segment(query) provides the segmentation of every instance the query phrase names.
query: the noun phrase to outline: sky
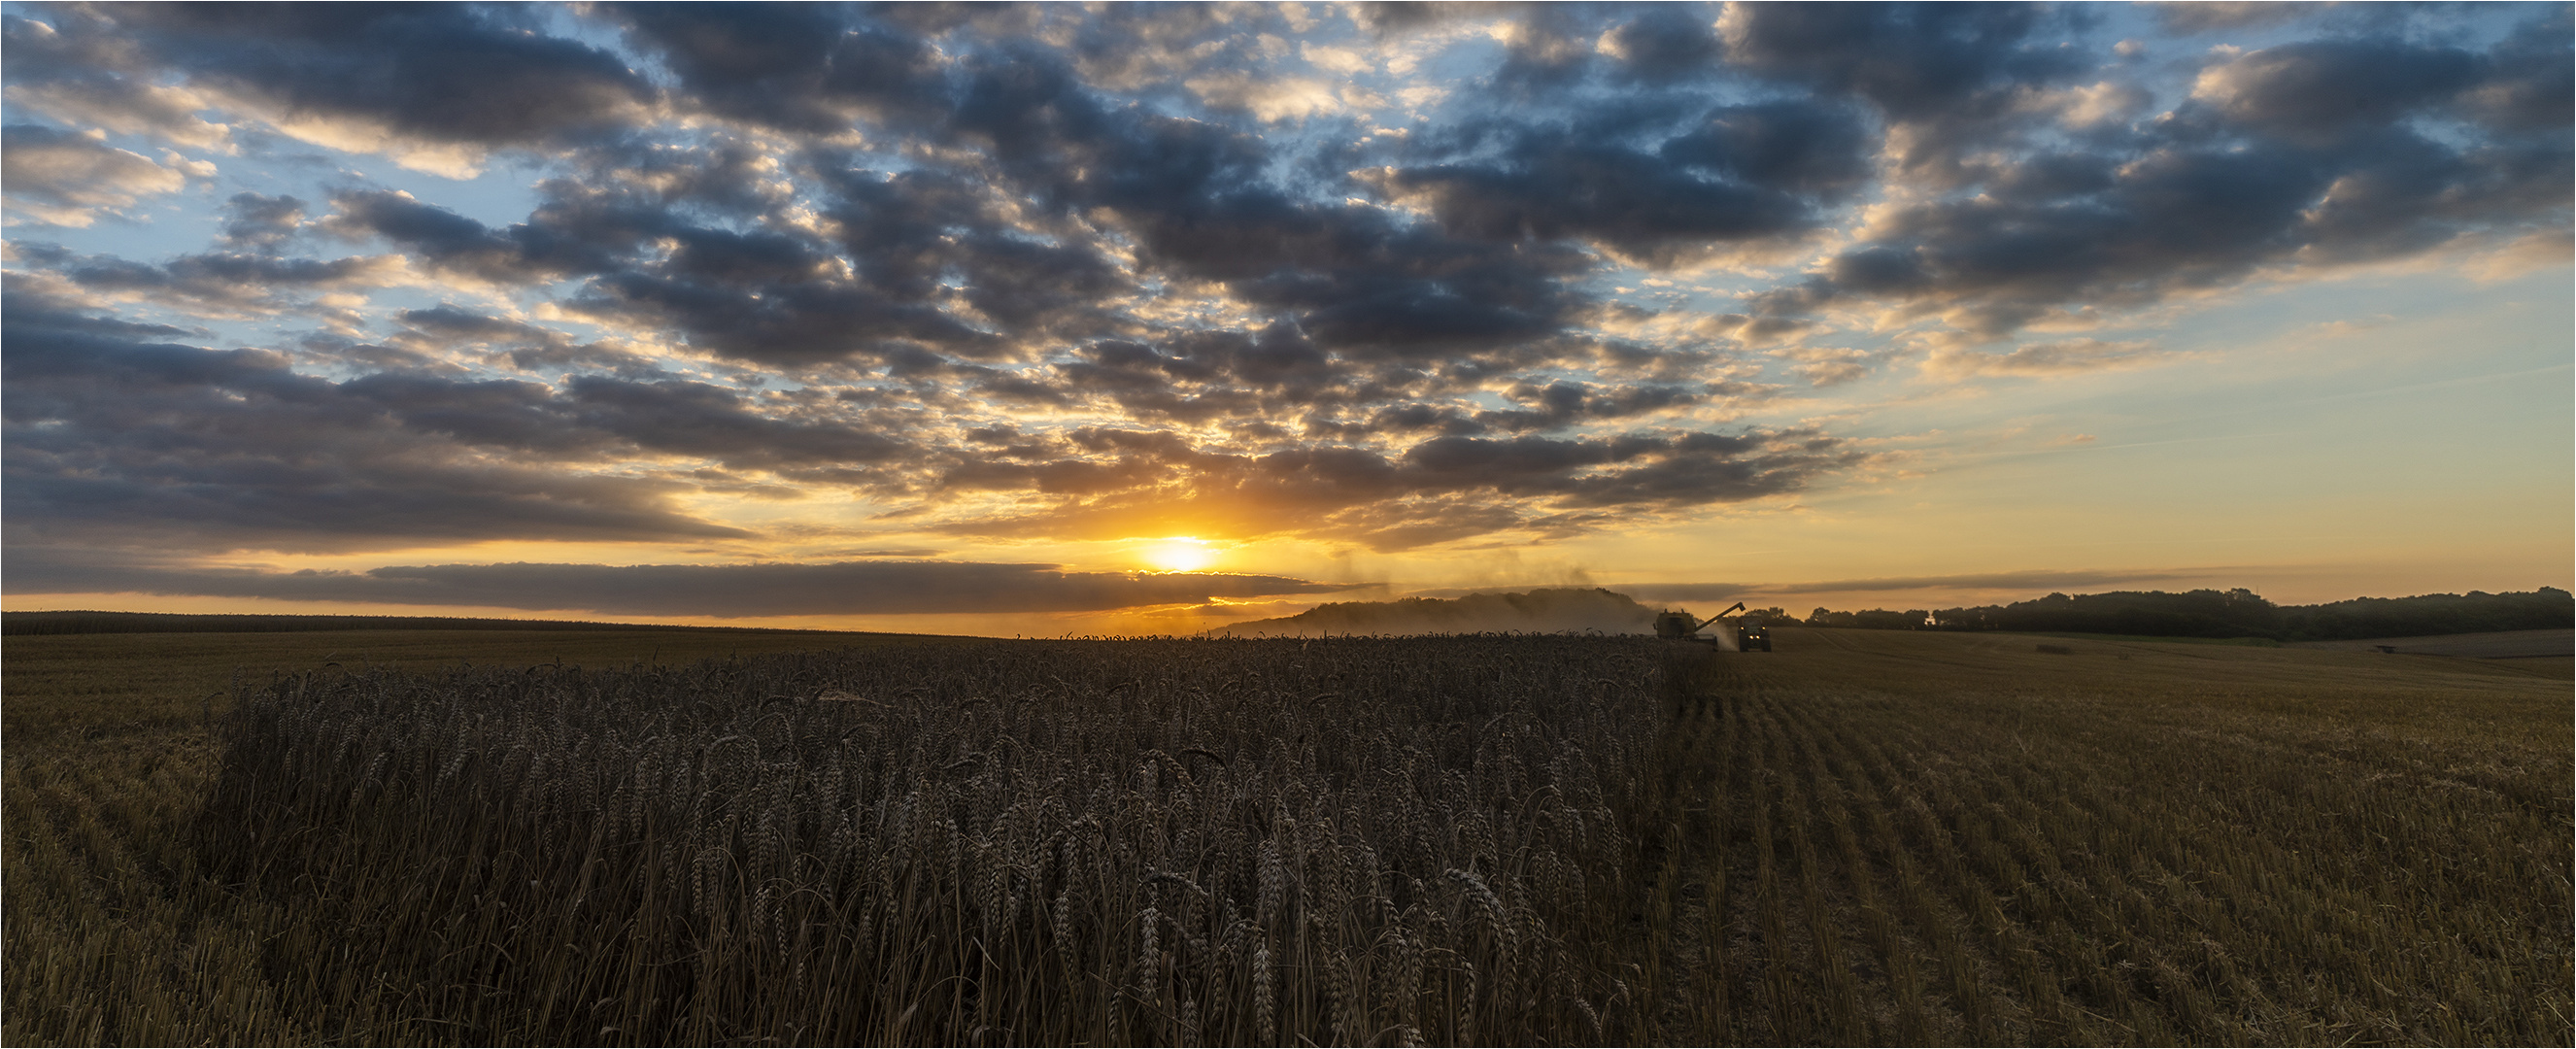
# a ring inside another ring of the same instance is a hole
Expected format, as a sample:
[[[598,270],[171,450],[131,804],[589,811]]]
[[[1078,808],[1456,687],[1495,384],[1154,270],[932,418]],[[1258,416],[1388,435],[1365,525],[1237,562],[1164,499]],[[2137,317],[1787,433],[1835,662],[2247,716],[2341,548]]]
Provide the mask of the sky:
[[[1934,608],[2099,590],[2249,587],[2280,603],[2576,584],[2576,297],[2571,297],[2571,8],[2565,4],[1818,5],[9,5],[0,54],[6,301],[0,303],[0,588],[10,609],[502,615],[1027,635],[1185,633],[1343,600],[1596,585],[1671,604]]]

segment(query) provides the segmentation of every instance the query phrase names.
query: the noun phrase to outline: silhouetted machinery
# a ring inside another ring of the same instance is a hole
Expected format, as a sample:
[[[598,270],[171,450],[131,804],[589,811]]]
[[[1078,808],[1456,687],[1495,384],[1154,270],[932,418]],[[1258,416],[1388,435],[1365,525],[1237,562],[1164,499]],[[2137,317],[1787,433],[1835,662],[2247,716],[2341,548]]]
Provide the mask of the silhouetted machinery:
[[[1670,610],[1659,613],[1654,622],[1657,637],[1675,640],[1696,639],[1723,645],[1725,639],[1731,638],[1736,642],[1732,647],[1739,651],[1772,651],[1772,644],[1766,622],[1742,618],[1726,622],[1728,614],[1745,609],[1745,605],[1739,601],[1725,611],[1701,621],[1686,611]],[[1699,636],[1713,628],[1720,633],[1715,637]]]

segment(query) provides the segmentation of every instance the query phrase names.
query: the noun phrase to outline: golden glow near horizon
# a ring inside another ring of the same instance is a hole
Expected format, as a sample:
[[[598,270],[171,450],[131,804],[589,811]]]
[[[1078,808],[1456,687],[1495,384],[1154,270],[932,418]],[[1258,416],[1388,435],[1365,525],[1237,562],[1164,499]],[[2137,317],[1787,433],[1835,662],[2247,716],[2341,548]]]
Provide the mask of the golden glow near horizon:
[[[1159,539],[1144,547],[1140,552],[1142,559],[1159,571],[1172,572],[1195,572],[1203,570],[1215,561],[1216,553],[1210,541],[1194,537],[1182,536]]]

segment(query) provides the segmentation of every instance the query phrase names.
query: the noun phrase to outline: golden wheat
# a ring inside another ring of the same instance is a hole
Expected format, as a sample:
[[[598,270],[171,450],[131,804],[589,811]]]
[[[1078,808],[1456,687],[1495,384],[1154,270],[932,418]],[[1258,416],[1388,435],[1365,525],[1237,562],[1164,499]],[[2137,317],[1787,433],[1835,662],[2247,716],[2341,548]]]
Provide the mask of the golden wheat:
[[[1385,1040],[1587,1042],[1640,1028],[1619,955],[1626,881],[1637,875],[1635,817],[1654,811],[1657,650],[1650,642],[1500,639],[1028,644],[735,660],[692,671],[461,670],[441,677],[324,673],[282,680],[239,703],[200,832],[211,865],[251,893],[324,916],[366,952],[314,958],[325,1011],[436,1039],[520,1042],[785,1040],[908,1043],[1355,1043]],[[362,984],[335,975],[354,965],[378,976]]]

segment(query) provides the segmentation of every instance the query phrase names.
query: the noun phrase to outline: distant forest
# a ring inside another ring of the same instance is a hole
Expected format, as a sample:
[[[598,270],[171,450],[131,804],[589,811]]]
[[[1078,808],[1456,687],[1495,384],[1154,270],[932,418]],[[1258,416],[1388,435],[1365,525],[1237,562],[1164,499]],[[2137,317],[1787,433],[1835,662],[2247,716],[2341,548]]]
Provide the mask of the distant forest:
[[[521,630],[794,633],[819,632],[782,629],[493,618],[406,616],[260,614],[194,614],[93,611],[31,611],[0,613],[0,635],[32,635],[189,632],[294,632],[351,630]]]
[[[2071,596],[2061,593],[2013,604],[1929,610],[1843,612],[1819,608],[1802,621],[1778,608],[1759,613],[1774,622],[1841,628],[2084,633],[2205,638],[2267,638],[2284,642],[2342,640],[2576,627],[2576,595],[2549,586],[2531,592],[2438,594],[2399,598],[2362,598],[2316,605],[2276,605],[2248,590],[2126,591]]]

